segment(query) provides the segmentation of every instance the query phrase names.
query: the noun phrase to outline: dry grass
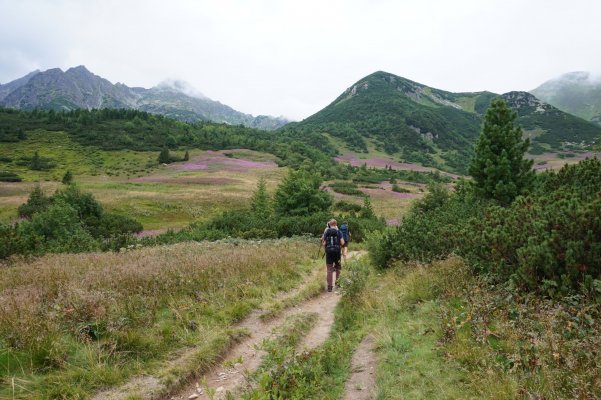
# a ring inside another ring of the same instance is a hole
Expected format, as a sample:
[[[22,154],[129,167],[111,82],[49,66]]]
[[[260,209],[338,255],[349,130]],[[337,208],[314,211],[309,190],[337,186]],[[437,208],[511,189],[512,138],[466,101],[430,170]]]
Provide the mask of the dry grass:
[[[212,332],[225,329],[278,291],[290,289],[306,271],[295,266],[306,261],[310,243],[296,240],[280,240],[263,242],[247,242],[191,243],[135,250],[120,254],[110,253],[68,255],[50,255],[34,260],[12,260],[11,264],[1,267],[0,285],[0,378],[5,389],[0,389],[0,397],[12,395],[12,388],[5,385],[15,378],[24,389],[15,388],[15,398],[82,398],[92,391],[121,382],[130,375],[151,370],[158,360],[180,348],[201,343]],[[227,341],[219,341],[224,347]]]

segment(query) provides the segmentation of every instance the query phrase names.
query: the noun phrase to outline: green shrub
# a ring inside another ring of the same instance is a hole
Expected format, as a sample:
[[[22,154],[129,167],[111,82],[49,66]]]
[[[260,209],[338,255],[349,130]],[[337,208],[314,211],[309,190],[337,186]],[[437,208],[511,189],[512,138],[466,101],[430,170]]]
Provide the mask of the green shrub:
[[[321,178],[317,175],[302,170],[296,171],[291,170],[278,187],[274,197],[274,204],[275,212],[279,215],[285,216],[296,215],[307,215],[315,213],[328,211],[332,204],[331,195],[321,189]]]
[[[463,253],[473,266],[482,271],[493,274],[503,280],[511,280],[528,290],[541,290],[550,295],[563,295],[578,289],[593,289],[594,281],[601,278],[601,199],[598,194],[601,190],[601,162],[595,158],[570,166],[563,167],[557,174],[550,172],[540,178],[542,182],[533,194],[519,199],[507,208],[493,206],[489,207],[483,219],[471,219],[468,229],[479,234],[468,235]]]
[[[99,245],[85,228],[78,216],[77,210],[70,205],[62,201],[55,201],[46,210],[36,213],[32,216],[31,220],[22,222],[18,227],[18,232],[23,247],[28,253],[41,254],[48,252],[56,253],[63,252],[79,252],[92,251],[98,249]]]
[[[411,193],[411,191],[407,189],[401,187],[396,184],[392,184],[392,186],[391,190],[395,192],[402,193]]]
[[[334,192],[347,195],[363,197],[367,195],[360,190],[359,190],[355,182],[335,182],[328,185]]]
[[[86,221],[86,225],[91,234],[95,237],[102,237],[106,238],[122,234],[129,234],[141,232],[143,230],[143,226],[137,221],[129,217],[117,214],[109,213],[104,212],[99,219],[89,219]]]
[[[361,205],[342,200],[336,203],[335,202],[334,208],[337,210],[344,212],[351,212],[356,213],[361,211],[362,210],[362,206]]]
[[[77,186],[72,184],[56,192],[52,197],[52,202],[63,201],[68,204],[76,210],[80,219],[84,221],[89,220],[98,220],[102,217],[103,211],[102,207],[99,202],[95,199],[91,193],[82,192]]]
[[[464,257],[478,271],[493,276],[497,281],[510,282],[525,290],[543,292],[548,295],[564,295],[580,290],[595,292],[601,280],[601,181],[601,161],[591,158],[574,165],[565,166],[558,172],[546,172],[537,177],[536,184],[529,195],[520,197],[509,206],[502,207],[492,202],[481,202],[474,196],[471,182],[458,182],[454,195],[441,188],[433,188],[422,200],[418,200],[399,226],[371,235],[368,242],[371,257],[375,264],[385,266],[393,260],[415,260],[429,262],[456,253]]]
[[[94,198],[92,194],[83,192],[74,184],[69,184],[49,197],[45,195],[39,186],[34,187],[28,199],[27,203],[20,205],[18,209],[19,215],[29,219],[19,224],[16,228],[4,227],[0,230],[0,236],[5,241],[0,248],[0,258],[5,258],[13,254],[42,254],[46,252],[80,252],[100,249],[105,250],[117,250],[134,242],[132,233],[140,232],[143,228],[141,224],[129,217],[104,212],[100,203]]]
[[[20,217],[30,218],[36,213],[46,210],[51,203],[51,199],[45,195],[40,186],[36,185],[30,194],[28,199],[26,203],[22,204],[18,207],[18,213]]]
[[[21,182],[22,178],[20,177],[15,173],[8,171],[0,171],[0,182]]]
[[[18,230],[14,227],[6,224],[0,224],[0,259],[6,258],[14,254],[22,253],[22,245],[19,234]]]

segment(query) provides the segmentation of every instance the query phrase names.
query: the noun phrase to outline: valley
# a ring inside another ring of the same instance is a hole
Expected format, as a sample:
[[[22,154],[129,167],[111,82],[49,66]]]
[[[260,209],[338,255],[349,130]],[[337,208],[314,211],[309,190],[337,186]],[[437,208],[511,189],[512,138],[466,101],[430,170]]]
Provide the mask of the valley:
[[[600,128],[518,91],[499,96],[488,92],[456,93],[442,91],[379,71],[359,81],[323,110],[304,120],[270,131],[207,121],[182,121],[158,113],[121,109],[55,111],[0,109],[0,270],[0,399],[247,399],[428,399],[440,396],[451,399],[593,398],[601,392],[596,353],[599,343],[598,269]],[[324,291],[324,256],[318,238],[332,217],[351,226],[351,252],[335,292]],[[484,170],[514,181],[504,186],[467,173],[477,156],[493,158]],[[489,122],[500,115],[506,118],[503,151],[483,151],[482,142],[499,140]]]

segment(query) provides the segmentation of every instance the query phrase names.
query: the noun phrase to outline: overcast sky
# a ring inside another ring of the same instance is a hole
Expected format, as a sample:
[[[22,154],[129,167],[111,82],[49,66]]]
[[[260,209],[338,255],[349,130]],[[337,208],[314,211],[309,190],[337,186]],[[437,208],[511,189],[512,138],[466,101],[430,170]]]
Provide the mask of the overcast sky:
[[[294,119],[305,118],[328,104],[345,89],[364,76],[380,69],[435,87],[451,91],[473,91],[488,90],[500,93],[512,90],[530,90],[546,80],[566,72],[581,70],[601,73],[601,0],[480,0],[430,1],[356,0],[352,1],[310,0],[289,1],[281,0],[148,1],[78,0],[0,0],[0,83],[5,83],[35,69],[66,68],[82,64],[97,75],[132,86],[151,87],[166,79],[183,79],[209,97],[247,113],[281,115]]]

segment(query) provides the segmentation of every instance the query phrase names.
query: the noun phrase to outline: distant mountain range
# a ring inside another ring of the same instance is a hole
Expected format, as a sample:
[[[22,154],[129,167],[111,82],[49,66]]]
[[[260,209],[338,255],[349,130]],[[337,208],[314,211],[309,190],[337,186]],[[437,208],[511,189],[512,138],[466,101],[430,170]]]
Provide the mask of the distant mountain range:
[[[365,152],[375,150],[398,156],[404,161],[415,162],[461,172],[465,171],[473,150],[474,143],[480,132],[483,116],[491,101],[500,95],[488,92],[453,93],[430,87],[386,72],[379,71],[359,80],[348,88],[328,106],[301,122],[288,125],[288,129],[313,130],[329,134],[354,151]],[[531,152],[555,151],[572,148],[587,149],[601,138],[601,127],[560,110],[539,100],[532,94],[525,92],[511,92],[501,95],[518,114],[518,121],[532,141]]]
[[[149,89],[137,87],[129,87],[121,83],[113,84],[107,80],[90,72],[85,66],[79,66],[63,71],[58,68],[42,71],[34,71],[21,78],[0,86],[0,107],[30,110],[38,108],[43,109],[61,110],[105,108],[130,108],[160,114],[184,121],[193,122],[202,120],[235,125],[241,124],[250,127],[267,130],[276,129],[290,122],[283,118],[260,115],[256,117],[237,111],[230,107],[210,99],[183,82],[177,81],[168,81]]]
[[[545,102],[553,105],[559,109],[578,116],[587,120],[601,124],[601,77],[595,77],[587,72],[572,72],[562,75],[557,78],[547,81],[535,89],[530,92]]]

